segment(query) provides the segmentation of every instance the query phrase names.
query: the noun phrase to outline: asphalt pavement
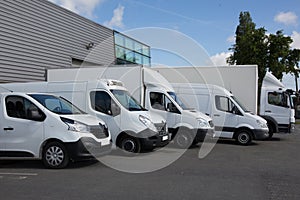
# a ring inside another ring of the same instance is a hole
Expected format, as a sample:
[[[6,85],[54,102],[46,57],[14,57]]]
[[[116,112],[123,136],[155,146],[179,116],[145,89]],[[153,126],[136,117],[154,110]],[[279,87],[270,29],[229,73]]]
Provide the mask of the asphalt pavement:
[[[270,141],[256,141],[248,146],[241,146],[230,140],[219,140],[205,158],[199,158],[199,151],[201,146],[195,146],[187,150],[184,154],[164,168],[145,173],[132,173],[124,172],[111,168],[99,161],[93,161],[74,163],[65,169],[57,170],[45,169],[40,161],[0,161],[0,188],[1,200],[44,199],[69,199],[73,200],[106,199],[169,199],[173,200],[194,199],[234,199],[279,200],[300,199],[300,125],[296,125],[296,131],[292,134],[276,134]],[[167,149],[162,152],[163,157],[167,159],[169,155],[175,155],[175,150]],[[115,163],[119,166],[124,165],[122,158],[112,155],[115,159]],[[133,161],[140,158],[129,157]]]

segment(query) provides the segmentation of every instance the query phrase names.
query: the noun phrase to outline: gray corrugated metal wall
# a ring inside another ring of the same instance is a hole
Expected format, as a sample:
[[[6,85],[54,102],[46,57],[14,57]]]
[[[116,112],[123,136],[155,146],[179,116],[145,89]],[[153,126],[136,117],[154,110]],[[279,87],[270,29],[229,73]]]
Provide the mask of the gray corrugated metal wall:
[[[45,80],[45,69],[52,68],[63,68],[72,66],[72,59],[85,60],[88,54],[94,51],[93,56],[89,56],[89,62],[108,65],[114,61],[114,53],[113,30],[104,27],[78,15],[45,0],[0,0],[0,82],[8,82],[17,81],[19,82]],[[94,43],[94,49],[87,50],[86,46],[90,42]]]

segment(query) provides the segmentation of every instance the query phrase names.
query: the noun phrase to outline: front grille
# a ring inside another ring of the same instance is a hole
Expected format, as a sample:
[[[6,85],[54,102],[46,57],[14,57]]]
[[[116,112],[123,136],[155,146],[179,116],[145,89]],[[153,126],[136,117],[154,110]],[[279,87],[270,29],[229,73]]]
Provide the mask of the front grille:
[[[166,123],[156,123],[154,124],[155,126],[158,131],[158,135],[161,136],[167,135],[167,130]]]
[[[210,119],[209,124],[212,129],[214,126],[214,124],[212,120],[211,121]]]
[[[89,129],[92,134],[97,138],[100,139],[105,138],[109,136],[109,132],[107,127],[100,124],[97,126],[90,126]]]

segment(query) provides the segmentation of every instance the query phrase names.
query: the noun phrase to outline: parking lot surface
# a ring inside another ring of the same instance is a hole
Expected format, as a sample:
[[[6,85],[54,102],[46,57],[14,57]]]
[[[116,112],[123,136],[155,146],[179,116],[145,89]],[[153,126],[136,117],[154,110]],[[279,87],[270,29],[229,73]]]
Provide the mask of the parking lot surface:
[[[219,140],[213,149],[206,157],[199,159],[198,154],[200,146],[196,146],[189,149],[179,159],[162,169],[147,173],[126,173],[111,168],[97,161],[83,162],[72,164],[67,169],[57,170],[45,169],[40,161],[0,161],[0,192],[2,200],[17,199],[70,199],[74,200],[79,199],[170,199],[174,200],[191,199],[260,199],[265,200],[300,199],[300,125],[297,125],[295,134],[275,134],[273,139],[268,141],[256,141],[249,146],[238,146],[231,140]]]

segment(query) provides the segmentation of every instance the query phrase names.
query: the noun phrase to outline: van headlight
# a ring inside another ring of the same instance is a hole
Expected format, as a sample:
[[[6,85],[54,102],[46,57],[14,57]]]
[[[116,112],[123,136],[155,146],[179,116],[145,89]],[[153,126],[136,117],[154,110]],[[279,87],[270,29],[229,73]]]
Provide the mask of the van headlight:
[[[150,119],[142,115],[139,115],[139,120],[147,127],[153,130],[157,130],[156,129],[154,125]]]
[[[268,128],[267,124],[265,122],[258,120],[256,120],[256,121],[261,128]]]
[[[202,118],[197,118],[197,119],[199,123],[199,127],[202,128],[210,128],[209,122],[206,120]]]
[[[77,121],[61,117],[61,120],[68,126],[68,130],[78,132],[89,132],[89,127],[86,125]]]

